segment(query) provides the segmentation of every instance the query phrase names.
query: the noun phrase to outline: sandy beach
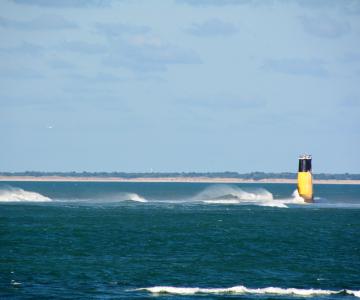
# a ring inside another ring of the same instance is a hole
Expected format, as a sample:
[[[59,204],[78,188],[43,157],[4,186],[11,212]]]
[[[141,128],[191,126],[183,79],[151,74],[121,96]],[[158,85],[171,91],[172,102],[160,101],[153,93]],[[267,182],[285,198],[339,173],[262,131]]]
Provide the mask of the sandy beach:
[[[296,184],[296,179],[273,178],[256,180],[252,179],[228,178],[219,178],[197,177],[167,177],[151,178],[141,177],[137,178],[103,177],[76,177],[54,176],[34,177],[36,176],[0,176],[0,181],[4,182],[7,181],[26,181],[49,182],[146,182],[150,183],[153,182],[164,183],[168,182],[191,183],[262,183],[266,184],[270,183],[285,184],[291,183]],[[314,179],[314,184],[353,184],[358,185],[360,184],[360,180],[320,180]]]

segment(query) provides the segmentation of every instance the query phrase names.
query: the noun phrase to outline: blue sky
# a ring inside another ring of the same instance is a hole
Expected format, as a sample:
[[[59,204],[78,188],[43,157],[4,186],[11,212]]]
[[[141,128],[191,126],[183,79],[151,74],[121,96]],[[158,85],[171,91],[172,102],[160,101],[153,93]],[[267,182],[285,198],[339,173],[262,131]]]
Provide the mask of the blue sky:
[[[360,1],[344,0],[291,1],[279,0],[165,0],[161,1],[131,0],[52,0],[5,0],[0,3],[0,96],[1,171],[39,170],[44,171],[239,171],[296,171],[298,155],[305,152],[314,154],[314,172],[360,172]]]

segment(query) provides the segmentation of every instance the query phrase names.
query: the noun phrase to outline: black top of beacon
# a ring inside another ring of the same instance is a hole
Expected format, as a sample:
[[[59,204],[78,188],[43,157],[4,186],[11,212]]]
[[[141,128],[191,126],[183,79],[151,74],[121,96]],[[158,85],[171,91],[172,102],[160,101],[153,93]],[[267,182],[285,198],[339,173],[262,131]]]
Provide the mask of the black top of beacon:
[[[310,155],[304,154],[299,156],[299,167],[298,172],[311,172],[312,170],[312,163],[311,165],[312,160],[312,156]]]

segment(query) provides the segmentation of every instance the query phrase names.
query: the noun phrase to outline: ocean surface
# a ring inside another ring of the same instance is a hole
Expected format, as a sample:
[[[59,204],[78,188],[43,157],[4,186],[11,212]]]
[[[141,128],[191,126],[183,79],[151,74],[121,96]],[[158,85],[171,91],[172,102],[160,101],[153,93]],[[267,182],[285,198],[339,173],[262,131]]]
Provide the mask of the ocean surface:
[[[294,192],[295,184],[230,184],[174,183],[97,183],[75,182],[2,182],[0,186],[0,299],[122,299],[126,298],[151,299],[358,299],[360,295],[360,185],[315,185],[315,204],[305,204]]]

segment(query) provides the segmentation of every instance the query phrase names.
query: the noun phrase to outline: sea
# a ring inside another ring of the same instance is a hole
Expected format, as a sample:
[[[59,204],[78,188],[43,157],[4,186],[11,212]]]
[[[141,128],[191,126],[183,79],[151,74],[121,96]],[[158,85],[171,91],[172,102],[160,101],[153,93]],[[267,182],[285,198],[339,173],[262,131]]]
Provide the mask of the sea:
[[[360,185],[315,185],[315,202],[307,205],[296,193],[295,184],[221,184],[199,183],[130,183],[108,182],[1,182],[0,187],[0,299],[229,299],[360,299]]]

